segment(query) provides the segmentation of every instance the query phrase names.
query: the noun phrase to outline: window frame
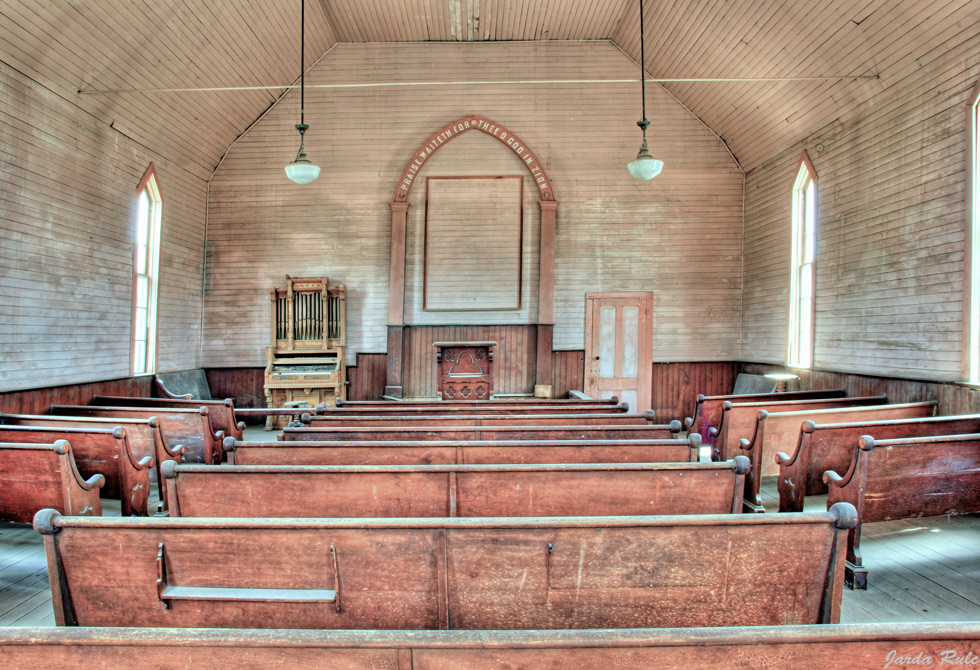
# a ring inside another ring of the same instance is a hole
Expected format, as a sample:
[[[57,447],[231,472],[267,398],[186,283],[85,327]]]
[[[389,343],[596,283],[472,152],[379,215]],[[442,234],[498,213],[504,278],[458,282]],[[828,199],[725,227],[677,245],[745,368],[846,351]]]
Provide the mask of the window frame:
[[[132,313],[130,347],[130,372],[134,376],[155,374],[157,355],[159,264],[162,214],[164,202],[155,166],[151,163],[142,177],[136,190],[136,213],[134,217],[133,242],[133,264]],[[146,213],[147,232],[145,245],[140,243],[140,200],[145,194],[148,202]],[[146,306],[140,306],[140,277],[146,277]],[[145,247],[144,272],[140,272],[140,250]],[[140,333],[139,314],[141,309],[145,310],[145,324]],[[139,353],[143,354],[143,366],[138,366]]]
[[[805,150],[799,161],[792,188],[791,211],[790,273],[786,350],[787,366],[801,368],[812,368],[814,359],[817,249],[817,237],[818,175]],[[802,322],[803,310],[801,304],[804,299],[802,292],[802,271],[807,267],[810,277],[809,307],[807,311],[808,327],[804,329]],[[811,259],[806,261],[806,234],[808,219],[811,232]]]
[[[969,142],[966,154],[966,172],[964,270],[963,366],[962,377],[969,384],[980,384],[980,80],[967,98],[965,114]]]

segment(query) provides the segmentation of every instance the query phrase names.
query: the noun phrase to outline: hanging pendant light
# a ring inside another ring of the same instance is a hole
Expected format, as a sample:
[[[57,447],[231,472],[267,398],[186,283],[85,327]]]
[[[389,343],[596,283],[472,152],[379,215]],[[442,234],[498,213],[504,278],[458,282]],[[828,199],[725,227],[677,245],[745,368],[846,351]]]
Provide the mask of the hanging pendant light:
[[[317,179],[321,169],[312,163],[308,158],[304,150],[304,134],[310,128],[304,121],[305,87],[304,77],[305,61],[304,57],[305,45],[305,0],[301,0],[301,56],[300,81],[301,85],[300,122],[295,127],[300,134],[301,142],[296,158],[284,168],[289,179],[298,184],[307,184]]]
[[[645,43],[643,11],[643,0],[640,0],[640,20],[641,58],[640,62],[643,118],[636,124],[642,129],[643,139],[640,149],[635,160],[628,163],[629,172],[635,178],[643,180],[649,180],[659,175],[664,165],[663,161],[654,158],[649,151],[646,135],[646,131],[650,124],[646,117],[645,102]]]

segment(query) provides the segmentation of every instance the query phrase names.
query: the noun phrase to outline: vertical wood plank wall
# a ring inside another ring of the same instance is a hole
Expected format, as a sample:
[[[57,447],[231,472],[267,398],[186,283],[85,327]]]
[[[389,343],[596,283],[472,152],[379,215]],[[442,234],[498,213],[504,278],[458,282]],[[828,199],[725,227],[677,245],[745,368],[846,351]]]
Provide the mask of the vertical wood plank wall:
[[[66,100],[63,93],[50,90],[6,64],[0,62],[0,125],[3,129],[3,159],[0,163],[0,268],[0,340],[0,391],[78,383],[129,376],[136,189],[149,163],[154,162],[164,201],[160,269],[158,366],[161,370],[194,367],[199,353],[202,275],[201,250],[204,241],[206,180],[126,136]]]
[[[873,104],[865,105],[749,172],[746,177],[742,359],[777,364],[785,361],[789,269],[791,188],[805,148],[818,174],[815,342],[815,369],[951,380],[961,379],[965,229],[969,223],[965,209],[966,177],[964,170],[970,145],[965,119],[966,100],[980,77],[976,35],[959,24],[947,24],[931,36],[937,43],[928,58],[904,59],[883,68],[881,88]]]
[[[293,185],[282,173],[297,147],[298,91],[290,92],[235,143],[212,179],[210,187],[203,356],[205,367],[263,366],[269,338],[268,287],[283,282],[283,276],[325,275],[347,286],[348,354],[386,351],[391,201],[397,179],[415,150],[434,131],[468,114],[480,114],[515,132],[547,167],[559,201],[556,236],[555,349],[583,349],[585,291],[654,289],[655,360],[733,360],[739,349],[739,315],[742,173],[720,141],[658,86],[648,86],[648,115],[656,120],[648,135],[657,155],[668,165],[656,181],[639,182],[630,177],[625,164],[635,156],[642,137],[635,124],[640,111],[636,65],[610,41],[542,42],[510,43],[337,44],[306,76],[306,152],[322,169],[319,179],[308,186]],[[417,176],[519,172],[505,145],[469,132],[440,149]],[[528,281],[526,306],[518,311],[492,314],[468,313],[452,319],[418,311],[420,237],[410,238],[406,312],[407,325],[536,323],[536,286]],[[528,250],[537,245],[538,215],[533,199],[525,209]],[[548,80],[553,84],[416,85],[468,81]],[[367,84],[404,81],[405,87],[309,88],[320,85]],[[535,252],[526,251],[527,277],[537,275]],[[409,209],[409,234],[423,212],[415,203]],[[427,392],[431,381],[409,379],[405,387]],[[581,79],[620,80],[609,84],[561,83]]]
[[[152,376],[147,376],[135,377],[81,384],[75,384],[0,393],[0,413],[19,414],[47,414],[52,404],[87,404],[94,395],[109,395],[139,397],[150,397],[152,388]]]

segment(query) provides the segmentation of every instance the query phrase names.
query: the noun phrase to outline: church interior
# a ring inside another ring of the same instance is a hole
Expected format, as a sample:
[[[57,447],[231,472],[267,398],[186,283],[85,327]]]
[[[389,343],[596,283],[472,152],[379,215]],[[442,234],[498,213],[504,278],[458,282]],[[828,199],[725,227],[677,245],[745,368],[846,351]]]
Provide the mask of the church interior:
[[[186,652],[192,663],[303,667],[916,667],[926,661],[980,664],[980,5],[969,0],[726,0],[276,0],[157,0],[0,0],[0,653],[6,667],[123,666],[138,655],[163,668]],[[239,469],[242,483],[225,509],[216,492]],[[392,506],[368,509],[384,479]],[[263,493],[259,468],[285,468]],[[327,448],[356,460],[316,461]],[[57,483],[57,505],[35,502]],[[671,446],[680,457],[641,456]]]

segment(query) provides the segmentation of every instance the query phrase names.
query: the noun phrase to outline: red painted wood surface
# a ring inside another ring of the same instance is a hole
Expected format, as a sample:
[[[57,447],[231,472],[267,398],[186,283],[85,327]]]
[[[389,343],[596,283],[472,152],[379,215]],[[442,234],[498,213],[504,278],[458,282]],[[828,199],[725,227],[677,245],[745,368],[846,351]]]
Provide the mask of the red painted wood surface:
[[[402,416],[397,419],[399,426],[511,426],[529,425],[533,426],[598,425],[652,425],[653,413],[640,415],[620,413],[616,414],[579,414],[575,413],[522,415],[517,414],[507,415],[448,414],[418,416]],[[303,415],[303,422],[313,428],[330,426],[343,427],[387,427],[392,424],[393,418],[382,416],[362,416],[354,417],[323,415]]]
[[[59,440],[65,440],[70,443],[77,468],[83,480],[96,475],[104,476],[105,482],[98,496],[120,500],[122,515],[148,515],[147,505],[150,487],[149,473],[154,464],[152,456],[137,459],[125,429],[121,427],[112,429],[17,426],[0,425],[0,442],[41,443],[51,444]]]
[[[71,446],[66,440],[58,440],[48,444],[17,443],[7,442],[0,443],[0,521],[30,522],[39,510],[50,507],[70,515],[101,515],[102,509],[98,493],[106,480],[100,473],[84,479],[77,470]]]
[[[239,442],[227,439],[224,446],[229,452],[229,461],[243,465],[288,464],[305,465],[501,463],[631,463],[698,462],[701,441],[696,435],[685,439],[639,440],[613,440],[475,441],[395,441],[373,442],[311,441]]]
[[[778,454],[777,459],[779,466],[778,488],[781,512],[803,511],[805,495],[826,495],[828,488],[822,477],[825,471],[831,470],[842,476],[849,469],[858,440],[863,435],[871,435],[875,440],[920,436],[980,433],[980,415],[965,415],[879,421],[817,424],[812,421],[805,421],[802,426],[797,449],[791,454]]]
[[[282,432],[280,440],[314,439],[332,441],[449,440],[578,440],[669,439],[677,437],[680,431],[679,421],[667,425],[659,424],[612,426],[501,426],[479,427],[402,427],[399,422],[383,428],[339,428],[319,427],[315,429],[307,428],[290,428]]]
[[[896,659],[929,658],[938,663],[950,649],[959,657],[977,657],[976,640],[980,638],[980,624],[975,622],[931,624],[917,623],[835,624],[818,625],[607,630],[496,631],[359,631],[89,628],[65,627],[0,629],[0,641],[7,670],[72,667],[99,670],[130,670],[134,667],[170,667],[180,658],[181,667],[190,670],[284,666],[297,670],[398,668],[402,670],[484,670],[488,668],[683,668],[687,670],[743,670],[750,667],[791,668],[798,670],[880,670],[891,658],[893,668],[901,667]]]
[[[534,517],[703,514],[741,513],[745,474],[749,467],[747,458],[738,456],[735,462],[666,464],[499,464],[312,466],[179,465],[170,461],[161,468],[168,488],[170,517],[373,517]]]
[[[381,398],[384,394],[384,389],[386,382],[386,366],[387,354],[381,353],[357,353],[357,366],[347,366],[347,398],[351,401],[376,400]]]
[[[45,414],[52,404],[87,404],[92,397],[98,394],[146,397],[151,395],[152,376],[113,380],[0,393],[0,413],[19,414]]]
[[[394,629],[536,629],[803,624],[839,622],[842,587],[843,533],[854,524],[854,509],[844,504],[827,513],[770,515],[710,515],[585,517],[358,519],[77,518],[42,512],[35,517],[35,527],[43,534],[53,575],[57,624],[106,626]],[[210,599],[206,591],[193,600],[163,600],[157,586],[163,571],[169,585],[208,590],[235,589],[234,600]],[[315,590],[314,596],[336,589],[335,602],[296,602],[269,594],[261,589]]]
[[[196,409],[203,406],[208,408],[208,419],[212,434],[222,431],[225,436],[231,436],[241,440],[243,436],[244,423],[240,425],[235,416],[235,408],[232,400],[228,398],[221,400],[192,400],[157,398],[136,398],[121,396],[114,396],[96,395],[90,400],[89,405],[98,406],[120,407],[171,408]]]

